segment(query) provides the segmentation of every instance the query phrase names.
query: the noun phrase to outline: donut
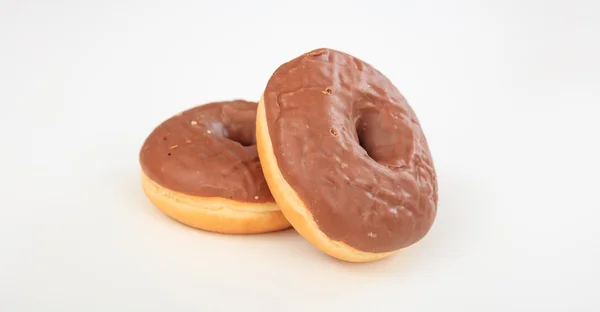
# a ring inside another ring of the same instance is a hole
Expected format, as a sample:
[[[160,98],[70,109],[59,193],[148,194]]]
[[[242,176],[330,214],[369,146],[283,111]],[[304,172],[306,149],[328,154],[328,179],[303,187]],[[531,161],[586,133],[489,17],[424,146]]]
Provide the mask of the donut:
[[[257,103],[240,100],[223,102],[215,102],[192,108],[174,116],[157,126],[146,139],[140,151],[141,179],[144,192],[151,202],[169,217],[189,226],[208,231],[227,234],[249,234],[271,232],[290,228],[289,224],[276,204],[265,181],[257,153],[255,133]]]
[[[333,257],[350,262],[368,262],[382,259],[421,240],[429,231],[437,214],[438,191],[436,174],[428,144],[416,115],[404,97],[386,77],[372,66],[351,55],[331,49],[318,49],[302,55],[280,66],[269,79],[258,106],[257,121],[257,146],[265,178],[278,205],[295,230],[317,248]]]

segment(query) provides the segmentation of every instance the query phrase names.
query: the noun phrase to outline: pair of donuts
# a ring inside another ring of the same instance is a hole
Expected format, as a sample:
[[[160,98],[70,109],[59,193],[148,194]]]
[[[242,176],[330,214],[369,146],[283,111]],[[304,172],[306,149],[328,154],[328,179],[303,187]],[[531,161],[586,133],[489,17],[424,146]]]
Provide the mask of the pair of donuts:
[[[242,234],[262,233],[282,230],[292,226],[304,238],[323,252],[338,259],[351,262],[369,262],[384,258],[421,240],[432,227],[437,211],[438,194],[436,174],[426,138],[415,113],[397,88],[379,71],[356,57],[331,49],[319,49],[304,54],[280,66],[270,78],[258,104],[241,100],[208,104],[193,108],[175,116],[159,125],[145,141],[140,153],[143,189],[153,204],[174,219],[190,226],[219,233]]]

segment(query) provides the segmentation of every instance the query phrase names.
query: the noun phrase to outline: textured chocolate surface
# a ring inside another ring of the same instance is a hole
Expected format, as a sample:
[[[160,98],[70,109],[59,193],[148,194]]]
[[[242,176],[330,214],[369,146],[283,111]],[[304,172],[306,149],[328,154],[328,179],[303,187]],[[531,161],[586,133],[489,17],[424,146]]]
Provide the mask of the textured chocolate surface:
[[[255,126],[257,103],[239,100],[227,102],[211,103],[190,109],[167,120],[158,126],[148,137],[142,147],[139,155],[142,169],[147,176],[162,186],[172,190],[194,196],[227,198],[239,201],[261,203],[274,201],[264,178],[258,156],[255,137]]]
[[[415,113],[395,86],[382,74],[368,64],[345,53],[328,49],[319,49],[303,55],[279,67],[268,82],[264,95],[267,124],[275,156],[283,177],[298,194],[312,214],[321,231],[334,240],[341,241],[359,250],[371,252],[388,252],[408,246],[423,238],[431,227],[437,213],[437,178],[427,142]]]

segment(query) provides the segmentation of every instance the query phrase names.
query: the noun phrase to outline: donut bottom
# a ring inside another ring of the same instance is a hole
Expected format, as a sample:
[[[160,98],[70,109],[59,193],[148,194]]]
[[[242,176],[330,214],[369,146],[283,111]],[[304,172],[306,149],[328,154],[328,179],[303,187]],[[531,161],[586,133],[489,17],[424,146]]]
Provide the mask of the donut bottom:
[[[374,253],[358,250],[342,242],[333,240],[320,230],[312,215],[296,192],[287,182],[279,169],[274,153],[268,129],[264,104],[264,100],[262,97],[258,105],[257,116],[257,133],[256,137],[259,156],[264,175],[273,196],[282,212],[297,232],[313,245],[325,253],[338,259],[350,262],[370,262],[382,259],[395,253],[396,251],[381,253]]]
[[[191,227],[207,231],[225,234],[255,234],[279,231],[292,227],[291,226],[275,203],[246,203],[228,199],[215,197],[199,197],[173,191],[162,186],[157,183],[142,172],[141,176],[142,186],[146,195],[153,204],[166,215],[179,222]]]

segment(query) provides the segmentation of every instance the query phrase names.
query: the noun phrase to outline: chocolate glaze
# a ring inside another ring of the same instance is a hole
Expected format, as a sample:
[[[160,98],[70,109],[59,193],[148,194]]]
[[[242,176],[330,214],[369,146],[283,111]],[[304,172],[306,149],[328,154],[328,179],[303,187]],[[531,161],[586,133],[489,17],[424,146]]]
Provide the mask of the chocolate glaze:
[[[148,137],[142,147],[139,156],[142,169],[147,176],[165,188],[190,195],[205,197],[220,197],[245,202],[261,203],[274,201],[263,175],[257,152],[255,136],[255,126],[257,103],[237,100],[236,101],[212,103],[190,109],[163,122]]]
[[[426,235],[433,223],[437,210],[437,179],[427,142],[415,113],[400,92],[385,76],[368,64],[345,53],[328,49],[319,49],[303,55],[279,67],[271,77],[264,93],[267,124],[277,163],[285,180],[297,193],[313,216],[320,230],[333,240],[341,241],[356,249],[371,252],[388,252],[411,245]]]

